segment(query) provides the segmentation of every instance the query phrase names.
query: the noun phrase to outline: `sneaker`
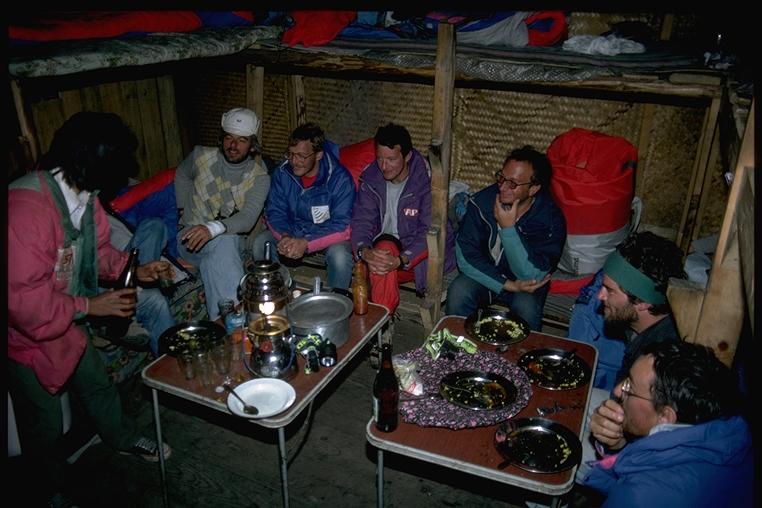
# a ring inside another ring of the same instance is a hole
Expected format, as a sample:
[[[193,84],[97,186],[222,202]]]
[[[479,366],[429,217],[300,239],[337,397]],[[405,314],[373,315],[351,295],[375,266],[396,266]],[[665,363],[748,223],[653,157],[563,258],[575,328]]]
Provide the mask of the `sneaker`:
[[[120,451],[121,454],[128,455],[130,454],[138,456],[147,461],[152,462],[159,462],[159,452],[157,444],[152,438],[140,437],[133,445],[130,449],[126,450]],[[163,451],[165,460],[171,456],[171,448],[165,443],[163,443]]]

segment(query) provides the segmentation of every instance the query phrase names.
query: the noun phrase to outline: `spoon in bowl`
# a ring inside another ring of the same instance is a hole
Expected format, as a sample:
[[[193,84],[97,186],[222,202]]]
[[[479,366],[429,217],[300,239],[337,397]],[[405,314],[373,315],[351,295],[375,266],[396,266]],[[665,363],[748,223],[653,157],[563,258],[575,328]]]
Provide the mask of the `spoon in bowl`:
[[[243,406],[243,411],[247,414],[253,415],[257,415],[259,411],[256,407],[249,404],[244,401],[234,390],[229,384],[223,384],[224,389],[226,390],[239,400]]]

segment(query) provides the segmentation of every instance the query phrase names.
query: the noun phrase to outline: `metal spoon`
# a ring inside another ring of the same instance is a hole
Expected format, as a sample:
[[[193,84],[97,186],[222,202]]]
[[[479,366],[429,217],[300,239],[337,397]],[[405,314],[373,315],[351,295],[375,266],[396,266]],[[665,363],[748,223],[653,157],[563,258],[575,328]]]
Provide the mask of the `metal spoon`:
[[[226,390],[239,400],[243,406],[243,410],[246,414],[255,415],[259,413],[258,409],[254,406],[250,405],[243,400],[234,390],[229,384],[223,384],[224,389]]]

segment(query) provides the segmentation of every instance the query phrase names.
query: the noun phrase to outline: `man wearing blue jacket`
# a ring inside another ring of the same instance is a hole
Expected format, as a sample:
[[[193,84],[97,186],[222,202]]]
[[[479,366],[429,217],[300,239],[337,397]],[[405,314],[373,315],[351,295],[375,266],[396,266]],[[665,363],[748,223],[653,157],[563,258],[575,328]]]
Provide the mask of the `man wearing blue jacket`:
[[[581,482],[607,495],[604,507],[714,507],[721,506],[752,507],[753,477],[753,461],[750,429],[740,411],[741,405],[736,376],[716,358],[710,348],[680,341],[676,342],[658,342],[647,345],[629,370],[629,375],[614,388],[615,399],[608,400],[596,410],[589,425],[602,457],[585,475]]]
[[[525,319],[533,330],[540,330],[544,303],[549,287],[547,283],[561,256],[566,238],[566,226],[563,214],[548,191],[552,170],[548,157],[529,146],[525,146],[509,153],[500,171],[495,174],[496,183],[478,192],[469,200],[456,242],[456,254],[460,275],[448,286],[446,314],[468,316],[478,308],[498,301],[509,306],[513,312]]]
[[[277,261],[283,258],[294,261],[301,259],[306,254],[325,250],[327,269],[327,285],[334,288],[347,289],[351,281],[353,261],[349,240],[350,234],[349,228],[355,197],[355,187],[351,175],[338,159],[338,146],[327,140],[321,128],[313,123],[306,123],[296,128],[290,136],[284,162],[276,168],[271,178],[271,185],[265,208],[265,219],[269,230],[264,231],[255,238],[253,250],[255,258],[263,260],[266,241],[278,247],[270,251],[273,259]]]

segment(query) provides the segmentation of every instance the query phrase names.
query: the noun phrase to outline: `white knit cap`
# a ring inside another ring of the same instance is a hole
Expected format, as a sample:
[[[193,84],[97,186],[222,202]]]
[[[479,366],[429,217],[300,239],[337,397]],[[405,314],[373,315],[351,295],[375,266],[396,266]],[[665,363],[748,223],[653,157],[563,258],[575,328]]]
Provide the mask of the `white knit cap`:
[[[221,124],[222,129],[227,133],[239,136],[251,136],[256,134],[260,126],[260,122],[255,112],[246,108],[233,108],[222,115]]]

